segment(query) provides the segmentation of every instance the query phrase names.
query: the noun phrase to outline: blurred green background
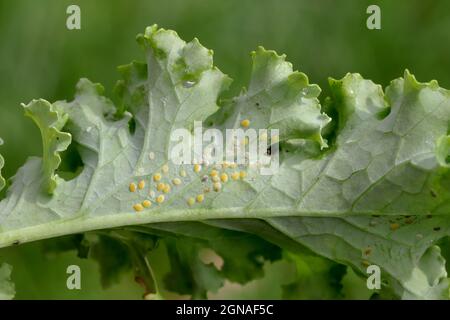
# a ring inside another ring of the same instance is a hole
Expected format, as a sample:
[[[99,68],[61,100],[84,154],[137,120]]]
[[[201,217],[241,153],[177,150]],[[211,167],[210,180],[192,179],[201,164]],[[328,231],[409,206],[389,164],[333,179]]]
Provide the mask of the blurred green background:
[[[98,0],[20,0],[16,1],[0,0],[0,135],[6,143],[0,150],[6,161],[4,176],[10,178],[29,155],[39,155],[41,149],[39,133],[30,120],[24,117],[20,104],[35,98],[44,98],[50,101],[72,98],[75,84],[80,77],[86,77],[105,86],[109,95],[117,78],[116,66],[127,63],[134,59],[142,60],[143,54],[135,41],[135,35],[144,30],[146,26],[156,23],[161,27],[175,29],[185,41],[197,37],[207,47],[215,51],[215,65],[235,79],[230,94],[235,93],[248,81],[250,70],[249,52],[259,45],[285,53],[296,69],[305,72],[313,83],[318,83],[323,89],[323,99],[327,92],[327,80],[329,76],[339,78],[350,72],[357,72],[385,86],[393,79],[402,75],[406,67],[421,81],[438,80],[442,87],[450,88],[450,2],[446,0],[384,0],[319,0],[315,1],[297,0],[118,0],[114,1]],[[19,299],[36,297],[57,298],[61,291],[50,284],[58,279],[64,285],[65,273],[54,273],[53,278],[40,277],[49,267],[44,264],[38,243],[0,251],[0,259],[14,264]],[[123,281],[123,285],[110,289],[106,294],[99,286],[95,263],[89,261],[80,261],[89,271],[92,278],[83,294],[71,293],[63,297],[106,298],[139,298],[140,290],[130,281]],[[378,4],[381,8],[382,30],[368,30],[366,26],[366,7],[371,4]],[[72,3],[81,7],[81,30],[66,30],[66,9]],[[270,287],[270,279],[255,290],[257,297],[280,297],[279,289]],[[75,259],[75,254],[53,257],[53,267],[58,268]],[[278,265],[271,268],[273,282],[280,282],[278,268],[290,268],[290,265]],[[237,297],[239,291],[246,298],[245,290],[230,289],[229,293],[218,297]]]

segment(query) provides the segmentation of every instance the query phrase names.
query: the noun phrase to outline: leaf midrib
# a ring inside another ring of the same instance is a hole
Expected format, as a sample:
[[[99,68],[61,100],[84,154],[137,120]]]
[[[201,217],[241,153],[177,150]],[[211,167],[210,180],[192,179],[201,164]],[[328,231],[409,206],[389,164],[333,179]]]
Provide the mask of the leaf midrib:
[[[78,214],[76,218],[60,219],[35,226],[0,232],[0,248],[12,245],[16,241],[23,243],[60,236],[96,230],[120,227],[132,225],[138,225],[165,222],[198,221],[214,219],[232,219],[247,218],[262,219],[280,217],[293,217],[297,216],[306,217],[341,217],[351,215],[346,211],[340,211],[304,212],[291,208],[284,207],[269,209],[246,210],[242,207],[225,208],[217,209],[204,208],[194,209],[179,209],[167,210],[164,206],[155,210],[151,210],[138,213],[134,212],[119,213],[112,215],[103,215],[94,217]],[[376,212],[359,212],[350,214],[353,216],[370,216],[378,213]],[[384,215],[392,216],[405,215],[406,213],[397,213],[385,213]]]

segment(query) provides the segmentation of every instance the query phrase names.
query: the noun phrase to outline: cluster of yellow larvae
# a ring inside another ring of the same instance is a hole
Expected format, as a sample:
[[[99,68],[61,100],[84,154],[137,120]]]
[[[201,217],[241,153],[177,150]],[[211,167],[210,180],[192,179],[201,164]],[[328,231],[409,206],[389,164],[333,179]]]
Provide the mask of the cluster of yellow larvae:
[[[216,192],[222,191],[222,185],[228,182],[230,179],[235,181],[246,178],[246,171],[234,171],[229,174],[220,170],[231,169],[237,169],[237,163],[228,163],[226,162],[221,165],[215,165],[213,169],[209,171],[209,176],[206,175],[200,178],[203,183],[207,179],[211,179],[212,183],[212,189]],[[154,201],[158,204],[162,204],[165,200],[165,195],[170,193],[173,187],[177,187],[183,183],[182,179],[178,178],[171,179],[171,184],[162,182],[163,174],[167,174],[169,171],[169,165],[164,165],[161,169],[161,173],[155,173],[152,178],[153,182],[156,186],[156,190],[161,193],[156,198],[154,191],[150,191],[150,196],[154,197]],[[205,193],[211,192],[211,188],[205,187],[202,192],[195,197],[190,197],[185,201],[189,206],[193,206],[194,204],[203,202],[205,198]],[[137,212],[141,212],[146,208],[150,208],[153,203],[149,198],[139,203],[133,205],[133,209]],[[134,182],[130,183],[129,187],[129,191],[133,193],[139,190],[144,190],[146,186],[145,180],[140,180],[137,184]],[[200,164],[195,164],[193,167],[193,171],[198,174],[202,173],[202,171],[205,171]],[[188,175],[183,168],[179,173],[180,177],[184,178]]]

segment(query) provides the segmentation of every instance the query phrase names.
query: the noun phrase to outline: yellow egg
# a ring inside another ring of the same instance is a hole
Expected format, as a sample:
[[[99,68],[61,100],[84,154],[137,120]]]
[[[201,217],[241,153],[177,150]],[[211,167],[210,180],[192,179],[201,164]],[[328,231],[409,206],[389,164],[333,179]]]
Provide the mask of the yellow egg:
[[[186,171],[183,169],[181,170],[180,171],[180,176],[182,177],[186,177],[187,175]]]
[[[241,179],[244,179],[246,176],[247,175],[245,171],[241,171],[239,174]]]
[[[141,190],[145,188],[145,182],[146,181],[142,180],[138,183],[138,188]]]
[[[161,179],[161,175],[160,173],[156,173],[153,177],[153,179],[155,182],[159,182]]]
[[[198,173],[199,172],[201,171],[201,165],[197,164],[195,164],[194,167],[194,172]]]
[[[178,178],[174,178],[172,181],[173,184],[177,186],[181,184],[183,182]]]
[[[390,225],[390,229],[393,231],[397,230],[400,226],[398,223],[393,223]]]
[[[156,198],[156,202],[161,204],[162,203],[163,203],[165,199],[164,195],[160,195]]]
[[[187,204],[190,206],[194,205],[195,201],[195,199],[191,197],[187,199]]]
[[[129,191],[131,192],[135,192],[136,190],[136,184],[134,183],[130,183],[129,187]]]
[[[171,190],[171,189],[170,185],[166,184],[165,183],[163,190],[161,190],[165,193],[169,193]]]
[[[249,127],[250,123],[250,120],[246,119],[245,119],[241,121],[241,126],[245,128]]]
[[[204,196],[203,194],[199,194],[198,196],[197,194],[196,200],[199,204],[200,203],[204,201]]]
[[[144,206],[143,208],[142,204],[135,204],[133,207],[136,212],[139,212],[144,210]]]
[[[228,175],[226,173],[222,173],[220,177],[221,181],[225,183],[226,182],[228,181]]]
[[[147,200],[144,200],[142,203],[142,205],[146,208],[152,207],[150,206],[152,205],[151,201]]]
[[[164,183],[158,183],[157,186],[157,191],[162,191],[164,189],[165,185]]]
[[[163,165],[161,169],[163,173],[168,173],[169,171],[169,167],[166,163],[166,165]]]
[[[216,177],[218,175],[218,171],[216,170],[212,170],[210,174],[211,177]]]
[[[234,172],[231,174],[231,178],[234,180],[238,180],[240,176],[239,172]]]

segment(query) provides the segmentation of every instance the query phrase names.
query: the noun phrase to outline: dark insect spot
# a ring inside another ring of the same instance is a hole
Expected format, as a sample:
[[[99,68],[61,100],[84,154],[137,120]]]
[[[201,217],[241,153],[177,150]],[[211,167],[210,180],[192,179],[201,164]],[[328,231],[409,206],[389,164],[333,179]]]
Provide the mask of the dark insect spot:
[[[442,229],[439,227],[434,227],[433,230],[435,231],[439,231]]]
[[[260,106],[259,102],[256,102],[255,104],[256,106]]]
[[[136,122],[134,118],[131,118],[128,124],[129,128],[129,132],[132,134],[134,134],[136,129]]]
[[[266,153],[267,155],[271,155],[272,152],[271,147],[270,145],[267,149]]]
[[[104,114],[103,112],[103,117],[107,120],[113,121],[117,119],[119,117],[115,117],[117,116],[117,113],[109,112],[105,112]]]
[[[405,218],[404,222],[407,224],[412,224],[414,222],[414,218],[409,216],[406,218]]]
[[[430,190],[430,193],[432,197],[437,197],[437,195],[435,191],[434,190]]]
[[[15,245],[19,245],[20,243],[20,241],[19,240],[16,240],[11,244]]]
[[[141,286],[145,288],[146,288],[146,284],[144,279],[142,277],[138,276],[135,277],[135,282]]]
[[[432,217],[431,213],[430,215],[429,213],[426,217],[429,219],[433,218]]]

